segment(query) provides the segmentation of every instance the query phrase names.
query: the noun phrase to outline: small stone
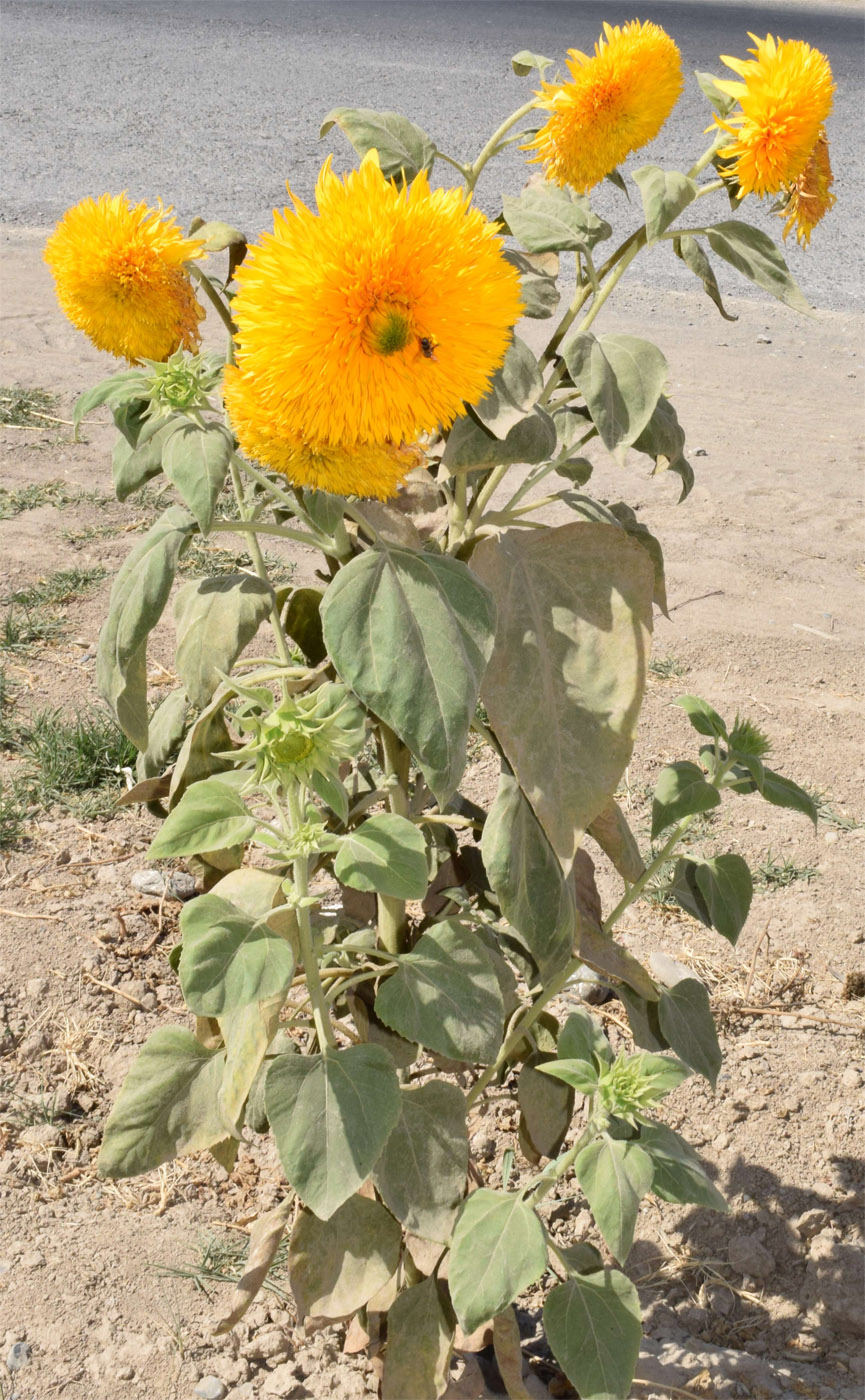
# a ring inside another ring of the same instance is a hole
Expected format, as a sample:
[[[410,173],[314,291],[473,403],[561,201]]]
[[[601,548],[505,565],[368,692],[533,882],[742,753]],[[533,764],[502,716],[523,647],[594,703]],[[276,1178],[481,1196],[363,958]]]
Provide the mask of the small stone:
[[[489,1161],[494,1157],[496,1150],[496,1144],[495,1139],[485,1134],[478,1134],[473,1137],[471,1145],[473,1155],[482,1160]]]
[[[298,1377],[296,1367],[293,1362],[287,1362],[277,1366],[265,1379],[262,1390],[262,1395],[277,1397],[281,1400],[306,1394],[305,1388]]]
[[[21,1256],[20,1263],[22,1268],[30,1270],[34,1270],[43,1267],[46,1261],[44,1255],[38,1251],[30,1251]]]
[[[729,1147],[731,1139],[727,1132],[722,1132],[717,1135],[712,1144],[717,1151],[722,1151]]]
[[[195,894],[195,879],[188,872],[176,871],[167,876],[163,872],[156,870],[145,870],[137,872],[132,876],[131,883],[134,889],[143,894],[156,897],[161,897],[166,894],[171,897],[184,902]]]
[[[30,1344],[25,1341],[16,1341],[10,1349],[6,1357],[6,1367],[12,1373],[28,1365],[31,1359],[32,1351]]]
[[[49,990],[50,984],[48,979],[43,977],[30,978],[25,984],[25,988],[28,999],[35,1000],[40,1000]]]
[[[134,1379],[135,1375],[134,1367],[128,1364],[124,1364],[117,1368],[115,1375],[117,1380],[124,1381],[129,1381]]]
[[[203,1376],[196,1386],[194,1394],[202,1400],[223,1400],[227,1393],[227,1388],[223,1381],[212,1375]]]
[[[841,1083],[845,1088],[858,1089],[862,1083],[862,1076],[860,1071],[854,1066],[850,1066],[844,1070],[841,1076]]]
[[[728,1258],[730,1265],[736,1272],[759,1280],[767,1278],[775,1269],[775,1259],[754,1235],[736,1235],[730,1238],[728,1249]]]
[[[267,1328],[253,1336],[242,1348],[242,1355],[252,1360],[280,1362],[287,1360],[290,1354],[290,1349],[283,1329],[277,1327]]]

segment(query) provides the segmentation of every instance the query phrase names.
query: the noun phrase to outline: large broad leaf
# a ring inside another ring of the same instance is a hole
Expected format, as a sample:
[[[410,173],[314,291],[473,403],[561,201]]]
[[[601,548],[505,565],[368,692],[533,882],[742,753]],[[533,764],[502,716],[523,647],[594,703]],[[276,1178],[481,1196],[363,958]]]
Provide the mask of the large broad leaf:
[[[226,1059],[218,1101],[223,1121],[238,1132],[244,1116],[244,1110],[255,1080],[264,1063],[266,1054],[278,1029],[279,1017],[285,999],[284,993],[280,992],[275,995],[222,1014],[219,1019],[219,1029],[225,1043]]]
[[[447,1390],[454,1335],[454,1321],[445,1286],[433,1276],[400,1293],[388,1312],[388,1341],[382,1377],[381,1394],[383,1400],[437,1400]]]
[[[612,1270],[579,1275],[554,1288],[547,1297],[543,1312],[544,1328],[555,1357],[583,1400],[625,1400],[630,1393],[642,1335],[640,1304],[636,1290],[628,1278],[618,1271]]]
[[[188,1007],[198,1015],[215,1017],[288,990],[294,973],[294,957],[290,944],[270,928],[264,919],[251,918],[227,900],[211,893],[202,895],[185,905],[181,917],[183,941],[179,973],[182,992]]]
[[[666,1200],[682,1204],[693,1204],[726,1212],[729,1208],[724,1198],[711,1181],[697,1154],[674,1130],[661,1123],[641,1124],[639,1143],[652,1160],[653,1173],[652,1192]]]
[[[450,1256],[449,1285],[453,1305],[463,1329],[469,1333],[491,1319],[541,1276],[547,1265],[546,1237],[540,1221],[533,1208],[516,1193],[506,1194],[482,1188],[470,1194],[462,1207],[454,1233]]]
[[[129,1072],[107,1122],[99,1158],[100,1175],[116,1178],[140,1175],[179,1155],[203,1150],[226,1138],[226,1127],[218,1110],[217,1097],[225,1059],[224,1054],[206,1050],[187,1029],[162,1027],[152,1033]]]
[[[623,879],[632,884],[643,875],[645,868],[636,839],[620,807],[614,798],[610,798],[608,805],[588,827],[588,833],[604,852]]]
[[[426,132],[402,115],[391,111],[378,112],[372,109],[335,108],[328,113],[322,123],[319,135],[323,138],[335,124],[346,136],[361,158],[370,150],[376,149],[382,174],[387,178],[403,178],[409,182],[421,171],[430,171],[435,158],[436,148]]]
[[[481,694],[504,753],[564,869],[569,869],[586,827],[603,811],[630,758],[646,679],[652,614],[653,570],[648,554],[619,527],[578,522],[534,533],[511,531],[496,540],[484,540],[473,556],[473,566],[494,596],[498,614],[495,648],[484,679]]]
[[[581,1007],[571,1012],[560,1033],[557,1044],[557,1054],[562,1060],[581,1059],[591,1065],[595,1065],[599,1070],[612,1063],[613,1051],[600,1023],[587,1009]]]
[[[225,706],[234,696],[229,686],[221,686],[212,700],[192,723],[179,750],[172,775],[169,796],[169,809],[176,807],[187,789],[203,779],[232,770],[231,759],[227,755],[234,744],[227,727],[224,714]]]
[[[763,798],[773,805],[798,811],[810,818],[816,827],[818,815],[815,801],[807,791],[790,779],[768,768],[764,768],[762,789],[758,789],[758,785],[751,774],[744,775],[728,785],[731,790],[740,793],[750,793],[760,790]]]
[[[722,1057],[707,991],[703,983],[694,978],[685,978],[662,992],[658,1008],[659,1023],[662,1034],[676,1054],[696,1071],[704,1076],[714,1087],[722,1062]]]
[[[383,983],[376,998],[375,1011],[384,1023],[406,1039],[452,1058],[471,1063],[491,1063],[498,1053],[503,1035],[504,1002],[495,969],[481,938],[472,929],[452,919],[434,924],[419,940],[411,952],[401,957],[398,970]]]
[[[668,377],[668,365],[661,351],[649,341],[629,335],[612,334],[596,337],[591,332],[577,332],[568,336],[561,347],[560,353],[574,382],[582,392],[594,423],[606,447],[611,451],[634,444],[650,421]]]
[[[587,1198],[598,1227],[614,1258],[623,1265],[631,1249],[640,1202],[652,1187],[653,1169],[650,1157],[636,1142],[613,1139],[605,1134],[592,1142],[576,1157],[575,1172],[580,1185]]]
[[[710,915],[712,924],[734,946],[747,919],[753,895],[753,882],[748,863],[741,857],[733,852],[697,862],[695,873],[696,883],[704,899]]]
[[[372,1173],[375,1184],[387,1207],[412,1233],[444,1244],[450,1239],[457,1207],[465,1191],[468,1157],[465,1098],[457,1086],[438,1080],[432,1080],[418,1087],[401,1089],[401,1114]]]
[[[668,827],[686,817],[706,812],[719,805],[721,799],[718,789],[707,782],[701,769],[691,761],[679,761],[664,768],[659,775],[653,796],[651,836],[653,840]]]
[[[574,1107],[574,1091],[569,1085],[540,1072],[538,1066],[550,1062],[551,1057],[547,1055],[532,1055],[523,1065],[519,1073],[518,1096],[521,1115],[520,1126],[520,1140],[524,1153],[532,1152],[530,1159],[536,1163],[543,1157],[554,1158],[560,1150],[572,1118]]]
[[[399,1261],[401,1230],[393,1217],[378,1202],[354,1194],[325,1222],[306,1209],[299,1214],[291,1236],[289,1251],[289,1269],[291,1285],[300,1315],[338,1319],[350,1316],[363,1306],[393,1276]]]
[[[421,829],[400,815],[384,813],[369,818],[342,839],[334,865],[334,874],[342,883],[358,889],[375,892],[404,900],[420,900],[426,894],[428,882],[426,844]]]
[[[145,419],[134,445],[121,433],[117,437],[112,452],[112,477],[117,500],[124,501],[162,471],[162,457],[168,439],[185,421],[177,416],[167,420]]]
[[[586,198],[549,184],[528,187],[518,198],[503,197],[503,213],[509,229],[518,242],[530,253],[591,248],[611,235],[612,227],[593,212]]]
[[[465,769],[467,736],[479,694],[480,683],[493,646],[494,608],[488,591],[461,561],[389,546],[364,553],[341,570],[327,591],[321,610],[326,643],[339,675],[374,713],[386,722],[415,755],[435,796],[442,804],[453,794]]]
[[[250,815],[242,798],[235,788],[217,778],[211,778],[194,784],[187,789],[177,806],[172,810],[149,848],[148,857],[162,858],[211,852],[244,843],[256,831],[256,822]]]
[[[187,422],[169,436],[163,449],[162,462],[164,473],[177,489],[197,521],[202,532],[207,535],[211,526],[216,501],[224,485],[234,447],[234,438],[229,429],[222,424],[212,422],[203,427]]]
[[[360,1045],[309,1056],[279,1056],[269,1067],[266,1086],[267,1111],[285,1174],[303,1202],[321,1219],[328,1220],[365,1180],[380,1156],[401,1111],[399,1086],[393,1061],[385,1049],[371,1045]]]
[[[562,968],[572,954],[576,923],[572,888],[532,808],[514,777],[503,770],[498,792],[484,827],[481,846],[485,869],[504,916],[516,931],[535,962],[544,981]]]
[[[555,425],[549,413],[535,405],[525,416],[518,419],[503,438],[498,438],[495,433],[481,425],[470,413],[458,419],[449,432],[447,444],[442,461],[453,474],[500,465],[521,464],[531,465],[545,461],[554,454],[557,438]]]
[[[645,218],[648,242],[653,242],[672,224],[679,215],[697,196],[699,187],[696,182],[678,171],[666,171],[655,165],[647,165],[630,172],[640,190]]]
[[[746,277],[784,303],[799,311],[810,313],[812,309],[791,275],[782,254],[773,241],[766,233],[738,220],[728,220],[703,230],[713,251]]]
[[[140,397],[147,391],[148,385],[146,374],[141,368],[130,368],[119,372],[101,381],[78,397],[73,407],[73,423],[76,433],[84,417],[96,408],[107,402],[112,406]]]
[[[501,366],[495,375],[487,394],[473,406],[473,413],[498,439],[505,439],[512,428],[526,416],[539,396],[543,386],[538,364],[527,344],[518,337],[514,337]]]
[[[715,274],[709,259],[699,242],[691,235],[684,234],[672,240],[674,252],[686,266],[702,282],[704,290],[715,305],[723,319],[730,321],[738,320],[738,316],[727,312],[724,306]]]
[[[547,319],[553,315],[560,301],[560,293],[554,271],[548,270],[542,265],[545,258],[556,255],[532,255],[511,249],[505,251],[504,258],[520,272],[520,291],[523,304],[523,316],[536,319]]]
[[[171,589],[179,556],[196,528],[195,520],[184,510],[173,505],[161,516],[127,557],[117,574],[111,593],[108,615],[100,634],[97,657],[97,682],[100,693],[113,710],[122,729],[138,749],[146,750],[148,739],[146,648],[148,635],[160,618]]]
[[[136,772],[139,779],[152,778],[163,774],[171,758],[177,750],[185,732],[188,703],[186,695],[182,687],[170,692],[150,717],[147,749],[139,754],[136,764]]]
[[[256,633],[273,606],[273,593],[266,582],[249,573],[189,581],[180,589],[174,603],[174,614],[177,633],[176,667],[191,703],[199,710],[208,704],[221,679],[220,673],[228,674],[237,658]]]

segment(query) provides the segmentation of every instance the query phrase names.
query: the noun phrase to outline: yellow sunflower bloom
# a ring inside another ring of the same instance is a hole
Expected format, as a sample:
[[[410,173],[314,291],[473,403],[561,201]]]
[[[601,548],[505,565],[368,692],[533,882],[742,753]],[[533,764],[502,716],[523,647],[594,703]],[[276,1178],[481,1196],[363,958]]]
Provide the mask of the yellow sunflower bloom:
[[[403,190],[382,176],[376,152],[370,151],[359,168],[340,181],[325,162],[317,184],[318,215],[295,199],[294,209],[274,214],[274,233],[265,235],[238,271],[232,314],[238,327],[238,364],[245,384],[254,381],[262,432],[318,450],[320,445],[397,444],[449,425],[468,403],[482,396],[505,355],[521,305],[518,274],[504,259],[501,241],[493,225],[457,190],[432,190],[424,173]]]
[[[343,496],[355,495],[386,500],[391,498],[409,473],[424,461],[420,448],[364,443],[348,446],[320,442],[312,446],[270,418],[259,396],[257,383],[235,366],[226,366],[222,394],[239,444],[248,457],[284,475],[296,486],[307,487]]]
[[[722,55],[722,59],[743,81],[717,80],[718,88],[738,101],[740,110],[728,118],[715,117],[715,124],[736,138],[719,153],[733,163],[725,173],[738,184],[741,198],[752,192],[759,196],[782,193],[803,175],[831,110],[834,87],[830,65],[825,56],[801,40],[776,40],[769,34],[763,41],[750,34],[755,44],[752,61]]]
[[[549,111],[549,119],[524,149],[538,152],[530,160],[544,163],[546,178],[585,194],[627,157],[656,137],[684,88],[678,47],[662,28],[652,23],[635,20],[621,27],[604,24],[604,36],[596,43],[593,57],[572,49],[567,59],[572,81],[564,84],[542,83],[539,106]]]
[[[786,221],[783,232],[785,240],[795,226],[798,243],[808,246],[813,228],[836,203],[836,196],[830,191],[834,180],[829,157],[828,142],[822,132],[803,172],[790,186],[781,201],[778,211]]]
[[[195,352],[200,343],[199,324],[205,313],[197,301],[185,265],[201,254],[201,242],[184,237],[166,211],[149,209],[144,202],[131,207],[124,193],[116,196],[104,195],[97,200],[87,198],[68,210],[47,242],[44,256],[53,274],[59,304],[73,325],[87,334],[96,347],[134,363],[143,359],[162,361],[181,347]]]

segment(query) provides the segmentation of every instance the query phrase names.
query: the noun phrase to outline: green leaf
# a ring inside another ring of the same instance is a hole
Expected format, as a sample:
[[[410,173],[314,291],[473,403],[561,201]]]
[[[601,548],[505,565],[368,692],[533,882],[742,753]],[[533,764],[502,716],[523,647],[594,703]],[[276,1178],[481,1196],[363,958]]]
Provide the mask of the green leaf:
[[[612,1048],[598,1020],[585,1008],[576,1008],[568,1017],[561,1030],[557,1044],[557,1054],[563,1060],[582,1060],[601,1069],[612,1062],[613,1056]]]
[[[481,695],[503,752],[563,868],[569,870],[585,829],[606,806],[630,758],[648,662],[654,580],[650,557],[617,525],[575,523],[534,532],[508,531],[497,539],[484,540],[473,555],[472,566],[493,595],[498,613],[495,647],[483,683]]]
[[[325,116],[318,135],[323,138],[335,124],[346,136],[357,153],[362,157],[373,148],[377,151],[382,174],[388,179],[401,178],[411,182],[419,172],[431,170],[436,154],[435,146],[426,132],[405,117],[393,111],[379,112],[371,109],[334,108]]]
[[[323,636],[320,612],[323,594],[319,589],[307,587],[296,589],[291,593],[285,613],[284,624],[287,634],[297,644],[310,666],[317,666],[326,658],[327,650]]]
[[[449,1057],[470,1063],[492,1063],[498,1052],[502,1040],[504,1011],[502,995],[493,965],[482,941],[471,929],[453,919],[435,923],[401,959],[397,971],[381,985],[374,1005],[380,1020],[405,1038]]]
[[[403,900],[420,900],[426,895],[428,880],[426,842],[420,829],[402,816],[385,813],[368,818],[342,838],[334,864],[334,874],[342,883],[357,889],[379,893]]]
[[[208,704],[223,674],[228,674],[238,657],[254,636],[273,606],[273,594],[269,584],[253,575],[244,573],[190,581],[179,590],[174,603],[174,615],[177,634],[176,667],[191,703],[200,710]]]
[[[414,1400],[439,1400],[447,1388],[454,1335],[453,1315],[449,1304],[446,1286],[433,1276],[400,1293],[388,1312],[388,1342],[385,1354],[381,1386],[381,1400],[405,1400],[409,1395]]]
[[[653,1169],[650,1157],[636,1142],[616,1140],[604,1134],[589,1144],[577,1157],[574,1170],[581,1188],[586,1196],[598,1227],[614,1258],[623,1265],[631,1249],[640,1202],[652,1187]]]
[[[699,733],[709,737],[727,740],[727,729],[724,721],[707,702],[696,696],[685,695],[677,698],[674,703],[685,711],[692,726]]]
[[[512,235],[530,253],[591,248],[612,235],[611,226],[594,214],[585,196],[573,195],[557,186],[544,184],[528,188],[517,198],[504,197],[502,201],[504,218]]]
[[[544,1074],[559,1080],[568,1085],[582,1095],[586,1096],[594,1094],[598,1088],[598,1073],[594,1066],[583,1059],[555,1059],[538,1067]]]
[[[391,1056],[383,1048],[366,1044],[309,1056],[280,1056],[271,1063],[266,1084],[267,1113],[287,1179],[302,1200],[319,1218],[327,1221],[360,1186],[375,1165],[400,1114],[401,1103],[398,1080]]]
[[[713,926],[734,946],[747,919],[753,895],[753,882],[748,863],[734,852],[697,862],[695,875],[696,881],[708,908]]]
[[[588,833],[606,855],[622,878],[630,884],[640,878],[645,870],[638,844],[622,811],[615,799],[610,797],[608,805],[588,826]]]
[[[512,68],[515,74],[520,77],[527,76],[533,69],[537,69],[542,79],[547,67],[551,66],[554,61],[528,50],[522,50],[511,58]]]
[[[76,433],[84,417],[98,407],[105,403],[120,403],[133,398],[140,397],[147,387],[147,379],[145,373],[139,368],[131,368],[117,373],[107,378],[83,393],[76,400],[73,411],[73,423]]]
[[[660,1029],[674,1052],[697,1072],[704,1076],[714,1088],[721,1067],[722,1057],[710,1005],[708,993],[702,982],[693,978],[684,978],[671,988],[662,991],[658,1008]]]
[[[544,1329],[557,1361],[583,1400],[624,1400],[629,1395],[638,1357],[642,1332],[639,1298],[633,1284],[620,1272],[613,1270],[579,1275],[552,1289],[545,1302],[543,1312]]]
[[[518,1097],[521,1115],[520,1132],[523,1146],[529,1145],[534,1151],[536,1161],[543,1157],[554,1158],[560,1150],[572,1118],[574,1109],[574,1095],[568,1083],[557,1082],[541,1070],[551,1063],[552,1056],[535,1054],[526,1060],[519,1072]]]
[[[652,457],[654,461],[653,475],[669,470],[673,471],[681,477],[684,486],[678,500],[683,500],[691,490],[694,480],[693,471],[684,456],[685,434],[680,424],[673,403],[662,394],[646,427],[632,445],[634,449]]]
[[[506,439],[512,428],[524,419],[541,393],[543,385],[537,361],[526,343],[515,336],[507,352],[503,363],[496,373],[486,395],[472,407],[473,414],[498,440]]]
[[[97,657],[97,682],[100,693],[110,706],[125,734],[140,750],[146,749],[148,740],[146,647],[149,634],[160,618],[171,589],[178,560],[196,527],[192,517],[179,507],[172,506],[165,511],[127,557],[117,574],[111,593],[108,615],[100,633]]]
[[[402,1088],[400,1092],[401,1112],[372,1174],[375,1186],[388,1208],[412,1234],[444,1244],[450,1239],[457,1208],[465,1192],[468,1158],[465,1098],[458,1086],[434,1079],[414,1088]]]
[[[398,1266],[401,1238],[399,1225],[381,1204],[359,1195],[351,1195],[328,1220],[321,1220],[309,1210],[300,1211],[292,1231],[288,1257],[290,1280],[299,1315],[336,1319],[349,1317],[366,1304],[391,1278]]]
[[[153,1032],[143,1047],[124,1082],[105,1129],[99,1159],[99,1174],[114,1178],[128,1177],[142,1174],[179,1155],[203,1150],[226,1138],[226,1127],[217,1110],[217,1096],[225,1059],[224,1054],[205,1050],[187,1029],[162,1027]]]
[[[321,608],[325,640],[338,673],[369,709],[388,724],[416,757],[434,795],[442,804],[453,794],[465,769],[467,733],[474,715],[481,679],[493,646],[494,612],[490,594],[464,564],[452,558],[389,547],[367,551],[342,568],[328,590]]]
[[[177,806],[172,810],[148,850],[148,858],[162,858],[210,852],[245,843],[256,829],[256,822],[250,815],[241,797],[235,788],[217,778],[210,778],[196,783],[187,789]]]
[[[224,1013],[219,1017],[219,1028],[226,1047],[226,1061],[218,1101],[223,1120],[239,1133],[249,1095],[278,1029],[279,1017],[285,999],[284,992]],[[259,1111],[264,1107],[261,1102],[258,1107]],[[289,1041],[289,1050],[294,1048]]]
[[[569,1246],[555,1245],[555,1252],[571,1276],[592,1273],[603,1268],[603,1259],[599,1250],[594,1246],[584,1242],[579,1242]]]
[[[251,918],[225,899],[209,892],[185,904],[180,919],[183,942],[180,970],[181,987],[187,1006],[198,1015],[216,1017],[262,999],[288,991],[294,972],[294,958],[290,944],[271,929],[264,920]]]
[[[546,319],[552,316],[557,309],[561,296],[555,275],[545,270],[542,264],[549,255],[537,255],[527,254],[515,249],[507,249],[503,253],[504,259],[517,269],[520,274],[520,289],[523,306],[522,315],[534,319]]]
[[[639,188],[643,205],[648,242],[653,243],[696,198],[699,190],[698,183],[678,171],[664,171],[659,166],[650,164],[632,171],[631,176]]]
[[[169,797],[169,809],[175,807],[187,789],[202,779],[232,770],[230,758],[218,756],[231,750],[233,743],[225,722],[224,711],[226,705],[233,696],[231,689],[223,685],[217,692],[213,699],[192,723],[179,750],[172,775]]]
[[[500,776],[498,793],[484,825],[481,848],[485,869],[504,916],[519,935],[545,981],[564,966],[572,952],[576,923],[572,888],[528,801],[513,776],[504,769]]]
[[[546,411],[536,406],[529,413],[514,424],[503,440],[480,425],[470,414],[457,419],[450,431],[442,462],[452,472],[470,471],[496,465],[524,464],[531,465],[547,460],[555,451],[556,439],[555,423]]]
[[[211,422],[205,427],[186,422],[170,435],[163,450],[162,463],[164,473],[176,488],[197,521],[202,532],[206,535],[210,531],[216,501],[224,485],[234,447],[234,435],[223,424]]]
[[[117,499],[122,502],[162,471],[163,452],[170,437],[184,423],[180,417],[173,417],[166,421],[162,419],[145,419],[134,446],[121,434],[116,441],[112,451],[112,478]]]
[[[783,256],[770,237],[760,230],[738,220],[728,220],[703,230],[713,251],[748,279],[794,309],[812,315],[812,309],[791,275]]]
[[[718,790],[706,781],[702,771],[697,765],[689,761],[679,761],[665,767],[660,774],[656,784],[653,798],[651,835],[653,840],[668,827],[687,816],[702,813],[719,805],[721,799]]]
[[[187,698],[182,687],[170,692],[150,717],[148,744],[147,750],[139,754],[136,766],[137,775],[140,779],[151,778],[163,773],[182,740],[185,730],[188,705]]]
[[[818,815],[816,804],[808,792],[792,780],[768,768],[763,769],[762,797],[772,805],[795,810],[810,818],[816,827]],[[748,774],[727,785],[730,790],[739,793],[751,793],[758,790],[758,786],[752,774]]]
[[[722,117],[727,116],[736,104],[736,99],[725,92],[717,85],[718,79],[708,72],[696,71],[695,75],[702,91],[715,109]]]
[[[605,445],[610,451],[634,444],[647,426],[658,403],[669,373],[666,359],[658,348],[650,342],[630,335],[612,334],[596,337],[591,332],[576,332],[567,336],[559,351],[574,382],[582,392],[594,423]]]
[[[651,1157],[653,1172],[652,1192],[663,1199],[681,1204],[692,1204],[725,1212],[730,1208],[724,1198],[711,1181],[697,1154],[674,1130],[661,1123],[641,1124],[639,1144]]]
[[[648,999],[637,993],[627,986],[622,986],[618,993],[626,1009],[629,1024],[634,1038],[635,1046],[658,1053],[668,1047],[668,1043],[661,1033],[658,1015],[659,1002],[657,991],[654,999]]]
[[[668,616],[664,559],[662,547],[659,541],[638,518],[634,510],[624,502],[614,502],[610,508],[611,513],[630,536],[646,550],[653,564],[655,583],[653,597],[654,604],[664,615]]]
[[[110,405],[115,426],[131,448],[136,447],[145,428],[155,428],[155,421],[150,417],[151,405],[149,398],[124,395]]]
[[[691,272],[702,282],[705,292],[716,307],[724,320],[731,321],[738,321],[738,316],[727,312],[724,306],[717,280],[709,259],[699,242],[690,234],[682,234],[672,240],[674,252]]]
[[[454,1309],[465,1332],[470,1333],[492,1318],[541,1276],[547,1265],[546,1237],[540,1221],[534,1210],[517,1194],[504,1194],[481,1187],[468,1196],[463,1205],[454,1231],[449,1268],[449,1286]]]

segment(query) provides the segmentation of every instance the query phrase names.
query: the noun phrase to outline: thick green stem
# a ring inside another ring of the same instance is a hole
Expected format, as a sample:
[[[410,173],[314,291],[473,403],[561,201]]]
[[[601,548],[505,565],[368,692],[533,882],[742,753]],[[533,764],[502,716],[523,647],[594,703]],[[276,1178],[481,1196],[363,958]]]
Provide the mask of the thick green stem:
[[[278,606],[274,595],[270,613],[270,617],[276,648],[280,659],[285,666],[293,666],[293,660],[282,625]],[[267,569],[254,527],[248,538],[248,546],[256,573],[260,579],[272,589]],[[248,511],[242,477],[236,463],[232,460],[230,470],[232,483],[241,517],[247,518]]]
[[[388,787],[388,807],[391,812],[407,818],[409,814],[408,785],[410,766],[410,753],[389,727],[382,722],[379,726],[385,773],[390,781]],[[379,893],[377,897],[379,939],[386,952],[397,955],[406,950],[407,942],[407,922],[405,901]]]
[[[293,541],[317,549],[321,549],[321,542],[313,536],[278,525],[269,525],[264,523],[247,520],[232,521],[221,520],[212,522],[211,533],[221,533],[262,534]]]
[[[214,308],[227,329],[229,340],[228,354],[227,358],[229,363],[234,363],[234,338],[237,332],[237,327],[233,321],[228,307],[216,291],[206,274],[194,264],[190,264],[190,270],[199,286]]]
[[[533,1205],[539,1204],[574,1164],[581,1151],[585,1148],[595,1135],[595,1126],[590,1122],[570,1149],[550,1164],[540,1175],[530,1193],[530,1198]]]
[[[295,906],[301,955],[313,1018],[320,1049],[337,1047],[326,998],[322,986],[313,940],[309,908],[305,901],[308,896],[309,857],[304,855],[295,858],[292,867],[292,878],[297,902]],[[303,822],[299,791],[293,783],[286,792],[291,830],[297,829]]]
[[[468,513],[468,485],[466,473],[460,473],[454,480],[453,495],[449,513],[448,548],[451,553],[464,537]]]
[[[534,98],[529,102],[525,104],[508,117],[492,135],[473,163],[465,172],[466,185],[470,191],[474,190],[478,179],[484,167],[495,154],[498,146],[503,137],[525,116],[537,107],[537,102]]]

